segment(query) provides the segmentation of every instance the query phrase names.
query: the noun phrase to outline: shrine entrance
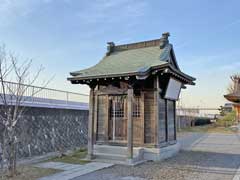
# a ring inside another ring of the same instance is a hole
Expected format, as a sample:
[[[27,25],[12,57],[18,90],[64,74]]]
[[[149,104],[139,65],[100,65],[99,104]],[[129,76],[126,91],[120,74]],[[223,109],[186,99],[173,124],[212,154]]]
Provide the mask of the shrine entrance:
[[[127,96],[125,95],[111,95],[113,96],[109,96],[109,125],[108,134],[109,140],[110,142],[121,143],[126,143],[127,141],[127,123],[128,119],[127,114]],[[139,144],[144,143],[144,129],[143,108],[143,103],[141,106],[141,101],[143,102],[143,99],[142,100],[140,96],[135,96],[133,102],[133,111],[132,115],[134,127],[133,130],[134,134],[133,138],[134,144]]]
[[[127,140],[127,100],[126,95],[118,95],[116,96],[109,96],[109,131],[108,129],[109,135],[109,140],[115,142],[126,142]]]

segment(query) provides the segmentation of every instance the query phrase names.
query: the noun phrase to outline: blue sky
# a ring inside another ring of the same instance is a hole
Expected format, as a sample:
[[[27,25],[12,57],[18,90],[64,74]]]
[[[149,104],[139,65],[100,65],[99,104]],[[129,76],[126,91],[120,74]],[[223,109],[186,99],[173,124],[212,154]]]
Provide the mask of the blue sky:
[[[0,44],[5,43],[8,49],[17,53],[22,58],[33,58],[35,66],[42,64],[46,69],[42,79],[54,75],[56,76],[49,86],[53,88],[61,89],[79,92],[87,92],[88,88],[77,85],[71,85],[66,79],[70,71],[78,70],[96,64],[106,52],[106,42],[113,41],[118,44],[159,38],[163,32],[169,31],[171,35],[170,41],[174,46],[175,51],[180,68],[185,72],[197,78],[197,85],[189,88],[183,92],[183,102],[185,106],[200,106],[217,107],[225,102],[223,96],[229,83],[229,75],[240,72],[240,38],[239,34],[240,30],[240,2],[236,0],[210,0],[184,0],[180,1],[146,0],[91,0],[0,0]]]

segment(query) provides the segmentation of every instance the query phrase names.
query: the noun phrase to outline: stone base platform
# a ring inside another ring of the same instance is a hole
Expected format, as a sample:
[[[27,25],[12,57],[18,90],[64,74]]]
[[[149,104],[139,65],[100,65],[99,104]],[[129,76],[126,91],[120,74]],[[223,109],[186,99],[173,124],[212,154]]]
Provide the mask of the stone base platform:
[[[144,148],[144,158],[145,160],[160,161],[171,157],[175,155],[179,152],[180,148],[180,144],[179,143],[175,143],[175,144],[168,146],[160,148]]]
[[[132,165],[136,165],[143,162],[151,160],[152,161],[160,161],[173,156],[179,152],[180,148],[179,142],[165,147],[157,148],[136,147],[133,150],[134,154],[133,155],[133,159],[128,159],[127,154],[127,147],[121,146],[101,145],[95,145],[94,148],[94,160],[92,161],[104,162],[116,164]]]

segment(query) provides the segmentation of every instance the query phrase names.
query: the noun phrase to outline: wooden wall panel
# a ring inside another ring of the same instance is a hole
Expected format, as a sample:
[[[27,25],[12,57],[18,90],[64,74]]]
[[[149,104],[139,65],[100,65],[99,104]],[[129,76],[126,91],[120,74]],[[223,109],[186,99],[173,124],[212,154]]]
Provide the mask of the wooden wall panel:
[[[167,140],[166,133],[167,133],[166,130],[167,126],[166,121],[166,100],[161,98],[160,96],[159,101],[159,112],[158,110],[159,116],[159,126],[158,130],[159,142],[160,146],[161,144],[165,144]]]
[[[144,95],[142,92],[141,97],[135,97],[134,99],[133,106],[137,106],[138,103],[139,113],[140,114],[135,113],[135,115],[133,112],[133,140],[134,144],[141,145],[139,144],[144,144]],[[133,111],[134,113],[134,110]]]
[[[175,106],[174,101],[172,101],[168,100],[167,105],[168,121],[168,141],[174,141],[175,139],[175,111],[174,113],[175,109]]]
[[[155,123],[155,112],[154,93],[153,91],[149,91],[145,93],[144,98],[145,99],[144,106],[144,116],[145,120],[144,125],[144,132],[145,136],[144,139],[145,143],[154,143]]]
[[[105,107],[106,109],[107,100],[107,96],[103,95],[99,95],[98,98],[98,109],[97,116],[98,114],[97,123],[97,141],[104,141],[105,137],[105,131],[104,124],[105,126],[105,121],[107,118],[108,114],[106,114],[106,110]]]

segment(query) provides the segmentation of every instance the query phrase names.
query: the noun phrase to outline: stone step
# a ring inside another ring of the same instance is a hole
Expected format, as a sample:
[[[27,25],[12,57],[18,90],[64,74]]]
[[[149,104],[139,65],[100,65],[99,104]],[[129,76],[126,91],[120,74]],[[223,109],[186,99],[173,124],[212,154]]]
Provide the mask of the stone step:
[[[92,161],[97,162],[101,162],[113,164],[128,165],[128,164],[127,160],[115,160],[107,159],[103,158],[105,159],[100,158],[96,158]]]
[[[133,148],[133,160],[132,158],[129,162],[128,156],[128,152],[127,147],[122,146],[104,145],[94,145],[94,153],[95,159],[96,161],[105,162],[110,162],[116,164],[136,164],[137,162],[141,162],[144,160],[143,157],[143,148],[139,148],[137,147]]]
[[[126,155],[113,154],[107,153],[95,153],[94,155],[96,159],[104,159],[108,160],[121,161],[126,161],[127,157]]]
[[[117,146],[100,145],[95,145],[94,148],[94,154],[99,154],[97,153],[106,154],[110,154],[114,155],[127,156],[127,147]]]

